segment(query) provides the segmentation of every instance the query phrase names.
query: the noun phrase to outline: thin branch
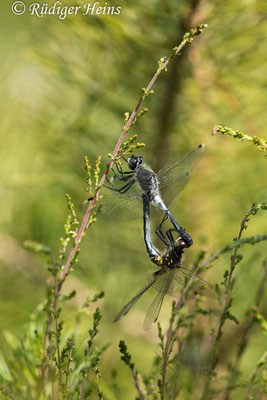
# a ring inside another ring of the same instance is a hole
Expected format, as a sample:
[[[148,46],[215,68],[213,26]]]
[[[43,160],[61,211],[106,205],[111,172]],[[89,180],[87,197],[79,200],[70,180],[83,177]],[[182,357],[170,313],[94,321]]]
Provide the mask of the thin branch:
[[[131,360],[131,356],[127,349],[127,346],[123,340],[122,339],[119,343],[120,354],[121,353],[122,354],[121,359],[130,369],[132,373],[136,388],[139,394],[141,400],[145,400],[145,396],[140,385],[137,372],[134,364]]]
[[[91,332],[90,337],[90,341],[91,345],[88,348],[86,354],[86,359],[88,359],[92,351],[92,346],[93,340],[96,334],[96,330],[94,328]],[[87,376],[87,374],[86,373],[82,382],[81,387],[80,399],[83,400],[84,398],[85,388]]]
[[[93,329],[90,329],[89,331],[90,337],[88,341],[88,348],[86,354],[86,360],[89,360],[89,358],[92,352],[93,347],[93,343],[94,339],[98,332],[98,330],[97,328],[101,317],[98,307],[95,312],[93,317],[94,317]],[[80,399],[83,400],[84,400],[85,389],[86,381],[88,373],[88,370],[85,366],[84,377],[84,378],[81,385]]]
[[[144,400],[145,398],[140,385],[137,374],[134,368],[133,367],[132,372],[133,377],[135,384],[136,388],[139,394],[141,400]]]
[[[166,382],[166,377],[168,362],[171,340],[173,335],[173,331],[174,319],[172,319],[169,326],[167,333],[167,337],[165,345],[163,352],[163,357],[162,376],[161,389],[162,399],[164,399],[165,388]],[[184,289],[183,290],[181,295],[175,306],[173,313],[174,315],[178,313],[178,311],[182,308],[185,298],[193,283],[197,275],[196,271],[195,273],[193,273]]]
[[[43,344],[42,358],[41,371],[41,378],[43,390],[44,390],[46,382],[46,360],[47,344],[49,332],[50,326],[50,321],[48,318],[46,322],[46,327],[45,332]]]
[[[67,393],[69,389],[68,386],[69,382],[70,368],[71,363],[72,359],[72,354],[73,348],[70,348],[69,351],[67,364],[66,373],[66,377],[65,384]]]
[[[250,330],[253,326],[254,319],[254,313],[249,308],[249,314],[241,332],[241,337],[238,349],[234,366],[232,368],[232,376],[230,382],[227,387],[224,396],[223,400],[229,400],[230,396],[235,384],[235,382],[239,372],[240,361],[248,342],[248,334]],[[264,288],[266,283],[267,277],[267,260],[263,264],[264,271],[263,275],[257,290],[254,303],[256,307],[260,307],[259,306],[264,294]]]
[[[210,383],[212,379],[212,373],[216,367],[217,361],[218,345],[220,341],[222,334],[222,329],[226,320],[228,310],[231,303],[231,286],[233,273],[236,265],[237,259],[237,252],[240,247],[236,247],[232,256],[228,278],[226,284],[226,295],[225,304],[220,318],[219,325],[214,341],[213,347],[214,351],[207,371],[207,376],[203,392],[201,399],[205,399],[207,397],[207,393]],[[251,209],[250,209],[242,220],[238,236],[236,241],[240,241],[243,232],[246,228],[246,224],[248,221],[250,215],[255,215],[259,209],[266,209],[266,204],[254,204]]]
[[[245,325],[242,333],[238,351],[237,356],[237,362],[241,357],[246,346],[247,342],[247,336],[248,332],[251,328],[253,325],[254,317],[254,313],[250,312],[248,319]],[[267,262],[266,260],[263,264],[264,270],[262,278],[258,287],[255,299],[255,301],[254,305],[258,308],[263,297],[264,293],[264,289],[267,279]]]
[[[220,133],[224,135],[228,135],[242,140],[242,141],[246,141],[251,142],[255,145],[257,146],[258,150],[265,152],[267,151],[267,142],[265,139],[256,137],[257,136],[252,137],[243,133],[240,131],[235,131],[230,128],[226,127],[219,126],[215,126],[212,131],[212,135],[215,135],[216,133]]]
[[[265,352],[257,364],[256,367],[253,372],[250,378],[249,383],[246,394],[245,400],[248,400],[250,395],[251,390],[257,374],[260,368],[266,363],[267,359],[267,352]]]
[[[15,400],[15,398],[11,391],[10,390],[7,385],[0,385],[0,390],[3,394],[7,394],[7,395],[10,399]]]
[[[96,376],[96,380],[97,390],[98,398],[101,400],[103,400],[103,397],[100,385],[100,377],[98,367],[97,365],[94,369],[94,371]]]
[[[222,249],[218,251],[211,255],[211,257],[204,262],[201,267],[201,269],[204,269],[220,256],[225,253],[234,249],[240,247],[244,244],[251,244],[253,245],[262,241],[263,241],[267,240],[267,235],[258,235],[238,240],[237,240],[232,243],[227,245]]]

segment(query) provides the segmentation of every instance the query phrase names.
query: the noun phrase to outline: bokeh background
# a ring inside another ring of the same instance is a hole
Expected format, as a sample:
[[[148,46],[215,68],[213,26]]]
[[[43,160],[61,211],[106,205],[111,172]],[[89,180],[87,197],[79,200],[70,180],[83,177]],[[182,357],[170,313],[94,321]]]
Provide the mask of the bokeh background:
[[[199,250],[204,248],[209,253],[216,251],[237,236],[241,219],[253,203],[265,201],[267,193],[267,174],[265,157],[253,145],[217,135],[211,136],[213,126],[219,124],[241,130],[252,136],[266,137],[267,110],[267,3],[260,0],[240,0],[236,2],[226,0],[150,1],[121,2],[122,10],[119,16],[72,16],[60,21],[56,16],[35,17],[28,14],[16,17],[11,11],[12,1],[8,0],[0,4],[1,59],[0,68],[0,130],[1,134],[0,213],[0,330],[8,330],[19,335],[30,314],[44,298],[47,273],[46,259],[31,255],[23,249],[23,242],[28,239],[47,244],[57,255],[67,213],[64,195],[68,191],[77,207],[86,198],[83,159],[85,154],[93,164],[99,154],[103,159],[103,169],[122,129],[124,114],[135,107],[140,91],[150,80],[157,66],[157,61],[181,41],[182,35],[197,23],[206,23],[210,26],[172,62],[167,73],[161,76],[154,88],[156,94],[147,100],[149,111],[132,130],[147,146],[141,153],[155,170],[189,151],[200,143],[207,144],[207,151],[187,187],[171,207],[172,212],[194,237],[195,245],[186,252],[183,264],[189,268]],[[142,221],[110,222],[99,220],[89,231],[81,246],[80,261],[66,283],[64,290],[76,289],[78,293],[65,312],[66,324],[72,326],[75,313],[88,295],[104,289],[106,295],[101,304],[103,315],[98,342],[110,343],[101,363],[101,372],[107,383],[113,370],[117,368],[121,398],[134,398],[135,394],[130,373],[120,360],[117,344],[120,339],[126,340],[139,370],[146,374],[156,350],[156,327],[144,333],[142,324],[152,293],[143,298],[126,318],[113,325],[112,320],[121,307],[139,288],[153,268],[148,259],[142,237]],[[266,243],[243,249],[244,261],[238,266],[234,310],[239,319],[253,302],[255,292],[262,275],[262,262],[266,253]],[[245,377],[250,374],[266,346],[260,329],[254,329],[250,347],[243,357],[242,367]],[[227,321],[221,346],[225,366],[233,356],[235,339],[239,328]],[[204,277],[212,283],[220,282],[231,258],[227,253]],[[266,233],[266,217],[258,215],[251,220],[246,236]],[[159,319],[166,327],[170,308],[170,299],[166,299]],[[8,353],[4,337],[0,335],[1,350],[5,357]],[[84,323],[85,334],[91,322],[89,317]],[[82,4],[73,0],[71,5]]]

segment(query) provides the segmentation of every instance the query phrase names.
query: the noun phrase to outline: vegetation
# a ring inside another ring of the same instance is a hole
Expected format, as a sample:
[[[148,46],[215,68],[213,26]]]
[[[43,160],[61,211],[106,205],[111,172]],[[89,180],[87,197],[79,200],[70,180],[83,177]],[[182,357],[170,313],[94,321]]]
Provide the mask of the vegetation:
[[[220,1],[206,2],[192,0],[188,2],[160,2],[145,7],[140,3],[124,7],[125,13],[119,16],[93,16],[89,19],[77,15],[62,21],[38,19],[38,25],[26,15],[9,19],[16,26],[14,37],[9,39],[13,52],[3,46],[2,84],[3,92],[1,118],[5,140],[2,147],[2,206],[1,210],[2,248],[0,261],[1,315],[0,391],[3,398],[20,399],[129,399],[262,399],[267,395],[265,282],[267,278],[266,242],[266,159],[260,155],[266,152],[266,142],[262,137],[266,124],[262,91],[266,80],[262,56],[266,40],[259,40],[260,32],[265,32],[264,7],[258,1],[235,4]],[[194,272],[175,297],[171,307],[166,298],[157,326],[146,333],[142,331],[143,311],[147,308],[149,295],[117,324],[111,323],[117,311],[148,275],[149,263],[142,237],[142,222],[114,223],[98,219],[96,208],[105,194],[103,186],[113,164],[132,153],[141,152],[157,171],[170,158],[177,158],[177,147],[181,155],[204,140],[209,150],[187,189],[172,208],[194,239],[194,247],[185,250],[184,264]],[[206,279],[214,284],[214,291],[194,294],[194,286],[203,271]],[[84,216],[75,206],[87,197],[92,197]],[[151,82],[141,90],[138,103],[134,108],[137,89],[143,81]],[[153,77],[154,61],[173,47],[170,56],[160,58]],[[82,186],[82,156],[85,164],[86,194]],[[235,142],[214,133],[226,134],[248,143]],[[65,191],[69,214],[66,219],[62,198]],[[242,131],[217,125],[210,134],[213,125],[221,121]],[[112,154],[110,144],[120,136]],[[191,27],[202,18],[210,25],[202,24]],[[122,133],[118,136],[122,114],[124,118]],[[249,142],[254,143],[261,152],[254,151]],[[177,33],[183,38],[178,46]],[[40,265],[48,262],[47,270]],[[64,232],[60,228],[65,218]],[[135,109],[131,114],[124,108]]]

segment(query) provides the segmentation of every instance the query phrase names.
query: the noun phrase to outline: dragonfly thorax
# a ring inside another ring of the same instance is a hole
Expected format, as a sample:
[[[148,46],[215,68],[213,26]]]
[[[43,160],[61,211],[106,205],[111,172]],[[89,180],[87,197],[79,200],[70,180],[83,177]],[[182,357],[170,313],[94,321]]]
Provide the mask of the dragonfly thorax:
[[[168,251],[162,256],[162,264],[167,267],[172,268],[176,267],[181,263],[182,253],[183,255],[183,250],[174,251],[176,250],[173,248]]]
[[[146,194],[148,195],[149,201],[153,200],[155,196],[159,194],[159,186],[157,176],[153,171],[146,168],[140,167],[135,172],[135,176],[137,181],[139,185]]]

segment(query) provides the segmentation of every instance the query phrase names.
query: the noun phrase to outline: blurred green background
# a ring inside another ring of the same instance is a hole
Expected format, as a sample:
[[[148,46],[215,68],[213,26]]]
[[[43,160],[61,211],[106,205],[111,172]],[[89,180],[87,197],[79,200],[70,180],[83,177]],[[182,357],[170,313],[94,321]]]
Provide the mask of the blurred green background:
[[[46,261],[23,250],[23,241],[30,239],[49,245],[57,255],[67,211],[64,195],[68,191],[77,207],[86,198],[83,159],[85,154],[93,164],[99,154],[103,159],[102,169],[122,130],[124,112],[134,110],[141,89],[148,83],[153,75],[160,57],[168,55],[172,47],[180,42],[183,34],[198,23],[207,23],[209,28],[176,58],[154,87],[155,95],[149,97],[145,105],[149,107],[149,113],[132,129],[147,146],[142,152],[148,163],[156,170],[202,143],[207,144],[207,152],[186,188],[171,206],[172,212],[193,237],[196,244],[185,253],[184,264],[189,269],[198,251],[204,248],[210,253],[219,249],[237,236],[241,219],[253,203],[265,201],[267,193],[267,174],[265,157],[253,145],[217,135],[211,136],[212,126],[219,124],[240,130],[252,136],[266,137],[267,110],[267,3],[260,0],[241,0],[237,2],[226,0],[186,1],[164,0],[121,2],[121,15],[73,16],[61,21],[55,16],[34,17],[28,14],[16,16],[11,13],[11,0],[0,4],[1,59],[0,70],[0,130],[1,134],[0,217],[1,236],[0,257],[0,326],[18,334],[31,313],[44,297],[47,276]],[[145,333],[142,328],[145,311],[153,294],[148,295],[119,323],[113,325],[112,320],[121,307],[141,286],[153,268],[148,259],[142,237],[142,221],[108,222],[102,220],[94,224],[81,245],[80,261],[66,283],[64,290],[77,289],[78,295],[70,304],[65,316],[70,326],[75,312],[89,293],[104,290],[106,295],[102,303],[103,318],[98,341],[111,343],[102,360],[102,374],[108,382],[112,369],[118,369],[122,398],[134,398],[135,392],[129,371],[122,365],[117,347],[119,339],[126,340],[140,372],[148,372],[156,347],[156,327]],[[238,280],[235,292],[234,311],[239,319],[254,300],[254,295],[262,273],[262,262],[267,246],[263,243],[243,250],[245,259],[236,272]],[[251,348],[245,354],[243,364],[244,374],[249,375],[266,346],[260,330],[254,329]],[[239,328],[227,322],[221,346],[226,365],[233,355],[234,338]],[[212,283],[220,281],[230,258],[228,253],[204,277]],[[246,236],[266,233],[266,217],[257,214],[250,222]],[[167,298],[160,316],[163,326],[167,324],[171,301]],[[0,336],[3,353],[7,353],[4,338]],[[83,4],[74,0],[70,4]]]

